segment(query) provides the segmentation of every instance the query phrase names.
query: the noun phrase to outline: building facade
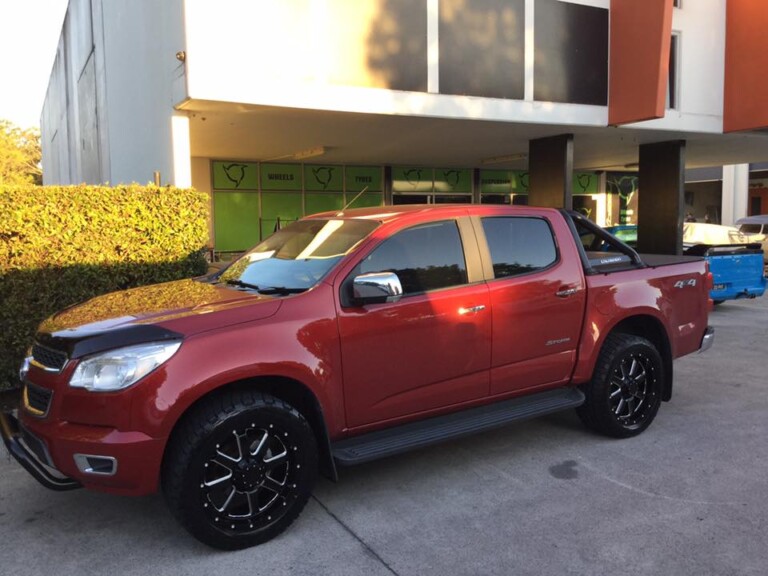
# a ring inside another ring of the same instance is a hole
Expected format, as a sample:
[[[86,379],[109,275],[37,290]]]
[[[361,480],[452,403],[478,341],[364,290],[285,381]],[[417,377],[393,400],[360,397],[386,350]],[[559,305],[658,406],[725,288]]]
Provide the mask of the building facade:
[[[760,0],[259,0],[162,0],[70,0],[42,115],[43,169],[45,183],[156,182],[203,189],[211,194],[213,243],[218,251],[239,251],[302,214],[351,206],[399,203],[493,202],[559,205],[581,210],[602,225],[638,222],[678,229],[687,210],[728,223],[750,212],[768,212],[768,205],[749,183],[749,164],[768,160],[766,101],[768,83],[754,72],[766,58],[760,31],[768,21]],[[684,186],[705,168],[722,166],[717,191],[702,184]]]

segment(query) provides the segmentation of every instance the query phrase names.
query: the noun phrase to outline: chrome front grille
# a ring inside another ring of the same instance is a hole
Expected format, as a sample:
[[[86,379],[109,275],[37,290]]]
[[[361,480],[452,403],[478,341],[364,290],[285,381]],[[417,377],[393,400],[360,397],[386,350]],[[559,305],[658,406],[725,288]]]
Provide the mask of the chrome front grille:
[[[39,417],[47,416],[53,394],[52,390],[47,389],[30,383],[25,381],[23,393],[23,397],[24,407],[33,415]]]
[[[61,351],[52,349],[35,342],[32,348],[32,360],[37,366],[50,371],[61,371],[65,365],[68,359],[66,353]]]

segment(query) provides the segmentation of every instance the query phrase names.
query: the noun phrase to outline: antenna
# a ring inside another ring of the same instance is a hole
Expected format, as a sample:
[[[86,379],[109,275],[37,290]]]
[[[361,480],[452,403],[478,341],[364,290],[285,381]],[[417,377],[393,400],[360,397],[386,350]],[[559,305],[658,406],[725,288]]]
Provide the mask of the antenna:
[[[342,216],[345,210],[347,210],[363,193],[367,191],[368,187],[367,184],[356,196],[343,207],[341,211],[337,213],[337,216]]]

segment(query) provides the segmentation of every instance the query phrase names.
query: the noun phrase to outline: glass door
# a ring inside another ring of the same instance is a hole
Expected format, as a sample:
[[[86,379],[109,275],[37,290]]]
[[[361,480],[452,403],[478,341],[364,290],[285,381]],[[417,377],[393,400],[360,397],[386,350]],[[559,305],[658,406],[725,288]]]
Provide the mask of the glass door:
[[[428,204],[444,204],[467,203],[472,203],[472,198],[471,194],[438,194],[434,193],[424,194],[403,194],[393,193],[393,205]]]

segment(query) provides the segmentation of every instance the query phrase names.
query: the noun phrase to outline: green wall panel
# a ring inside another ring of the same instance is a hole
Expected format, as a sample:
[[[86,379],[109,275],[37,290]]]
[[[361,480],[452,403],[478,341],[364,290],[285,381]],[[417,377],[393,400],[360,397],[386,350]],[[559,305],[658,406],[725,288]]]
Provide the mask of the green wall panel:
[[[344,205],[344,201],[343,194],[324,193],[306,193],[305,201],[306,215],[310,215],[315,213],[329,211],[339,211],[343,209]]]
[[[435,192],[452,193],[471,193],[472,189],[472,170],[466,169],[444,168],[446,169],[434,169],[434,186]]]
[[[264,192],[262,195],[262,220],[261,225],[262,235],[262,239],[267,237],[276,231],[278,220],[281,228],[292,222],[299,219],[303,216],[302,201],[301,193],[274,193]]]
[[[277,164],[261,163],[261,190],[288,191],[301,191],[302,187],[302,167],[298,164]]]
[[[392,167],[392,188],[393,192],[432,192],[433,188],[434,172],[433,168],[415,167]]]
[[[353,203],[348,207],[349,209],[369,207],[383,206],[383,194],[379,193],[373,193],[365,192],[355,199]],[[355,195],[347,194],[347,202],[351,202]]]
[[[343,177],[343,166],[323,165],[304,165],[304,179],[306,191],[332,191],[341,192],[343,189],[344,178]]]
[[[507,194],[511,193],[520,194],[528,194],[528,172],[524,171],[498,170],[480,170],[480,190],[482,194]]]
[[[573,194],[576,195],[586,195],[597,194],[599,189],[598,182],[598,177],[597,173],[582,172],[573,174],[572,186]]]
[[[212,162],[213,184],[213,188],[217,190],[258,190],[258,163],[243,162],[215,161]]]
[[[214,239],[216,251],[244,251],[259,242],[259,199],[258,194],[245,192],[214,192],[213,196],[214,204],[214,226],[215,234]]]
[[[348,166],[345,169],[345,181],[347,194],[361,192],[364,188],[368,192],[383,192],[382,173],[382,169],[378,167]]]

